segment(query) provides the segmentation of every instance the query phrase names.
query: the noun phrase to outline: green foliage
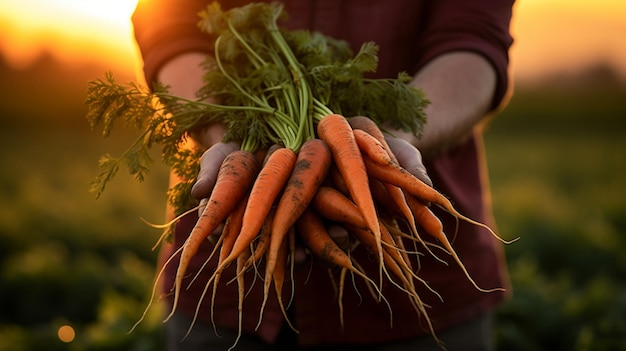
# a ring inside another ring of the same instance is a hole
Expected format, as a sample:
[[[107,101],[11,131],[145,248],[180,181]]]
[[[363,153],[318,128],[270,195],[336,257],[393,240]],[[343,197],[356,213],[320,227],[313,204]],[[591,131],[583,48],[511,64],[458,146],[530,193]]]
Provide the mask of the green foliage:
[[[156,253],[149,250],[161,233],[146,226],[139,218],[143,217],[157,222],[163,217],[165,198],[162,193],[167,184],[167,171],[157,166],[139,189],[131,179],[117,183],[108,194],[95,201],[88,191],[87,181],[93,177],[94,156],[111,145],[100,142],[84,132],[29,129],[14,129],[1,132],[2,148],[0,162],[11,165],[11,172],[3,172],[0,177],[0,188],[9,190],[0,195],[0,299],[0,350],[159,350],[162,336],[160,306],[156,305],[146,321],[129,337],[128,332],[146,306],[154,276]],[[66,323],[76,330],[76,339],[69,344],[59,341],[57,330]],[[108,142],[118,146],[129,140],[128,136],[110,138]]]
[[[487,131],[486,140],[493,191],[493,201],[500,232],[507,237],[520,237],[519,241],[506,247],[513,288],[513,298],[498,311],[497,326],[498,349],[505,350],[625,350],[626,320],[626,282],[626,261],[622,248],[626,246],[625,232],[626,190],[626,160],[620,153],[626,146],[624,135],[626,124],[623,118],[626,89],[605,86],[587,90],[581,86],[566,87],[540,86],[533,89],[519,89],[507,109],[495,120]]]

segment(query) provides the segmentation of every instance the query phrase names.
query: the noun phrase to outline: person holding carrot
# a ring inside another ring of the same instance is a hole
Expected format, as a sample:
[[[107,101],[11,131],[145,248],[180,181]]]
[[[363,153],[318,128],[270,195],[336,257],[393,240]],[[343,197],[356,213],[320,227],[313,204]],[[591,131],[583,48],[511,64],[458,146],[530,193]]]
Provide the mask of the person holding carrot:
[[[293,328],[285,320],[278,298],[263,301],[263,282],[255,284],[248,293],[239,319],[237,285],[221,279],[214,300],[201,298],[204,292],[203,284],[186,285],[181,289],[177,309],[165,324],[168,350],[228,349],[235,342],[240,321],[244,333],[237,341],[236,350],[327,350],[439,350],[438,338],[448,350],[488,350],[493,348],[493,311],[511,293],[502,247],[486,228],[461,221],[434,206],[433,211],[448,230],[456,252],[474,281],[469,281],[453,257],[437,256],[448,265],[429,255],[420,256],[418,273],[429,286],[415,286],[428,311],[429,322],[416,313],[411,302],[402,291],[384,288],[385,303],[366,293],[366,287],[355,280],[355,288],[344,289],[341,321],[333,287],[325,267],[302,257],[300,265],[294,271],[292,300],[286,312]],[[283,0],[288,17],[280,24],[286,28],[318,31],[335,38],[348,41],[355,51],[365,42],[372,41],[380,45],[378,69],[373,76],[394,77],[401,71],[409,72],[413,78],[410,84],[422,90],[430,102],[426,109],[427,119],[422,138],[398,129],[389,140],[402,164],[413,164],[412,171],[449,198],[460,213],[494,228],[482,138],[482,128],[489,118],[506,105],[509,91],[508,52],[513,40],[509,32],[514,0],[493,0],[474,1],[458,0],[423,1],[409,0]],[[160,82],[169,86],[172,94],[193,99],[203,83],[201,63],[212,53],[213,44],[198,28],[198,13],[211,1],[193,0],[140,0],[132,17],[136,39],[143,58],[145,79],[148,84]],[[200,172],[191,194],[199,200],[206,199],[212,192],[214,175],[222,160],[234,150],[233,145],[221,144],[226,126],[212,125],[194,133],[188,147],[213,150],[202,158]],[[172,243],[163,246],[163,262],[182,246],[198,218],[198,214],[192,211],[177,223]],[[202,244],[187,273],[199,282],[216,268],[213,260],[204,266],[216,239]],[[169,264],[164,271],[163,293],[169,296],[176,274],[176,264]],[[376,272],[378,267],[357,247],[354,252],[366,270]],[[247,1],[224,0],[220,2],[224,9],[244,5]],[[261,320],[257,311],[263,302],[265,310]],[[332,232],[341,239],[342,229]],[[213,238],[219,238],[221,231],[218,227]],[[172,185],[178,181],[173,174]]]

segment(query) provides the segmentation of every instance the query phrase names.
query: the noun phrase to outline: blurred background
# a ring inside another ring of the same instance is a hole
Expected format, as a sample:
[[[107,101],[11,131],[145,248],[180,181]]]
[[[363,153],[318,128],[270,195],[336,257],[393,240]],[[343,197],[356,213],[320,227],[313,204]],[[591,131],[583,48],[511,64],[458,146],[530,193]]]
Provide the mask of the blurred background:
[[[120,154],[133,138],[132,132],[117,130],[107,140],[87,126],[84,103],[87,82],[101,77],[109,70],[120,82],[137,81],[140,67],[129,18],[137,0],[0,0],[0,201],[0,350],[160,350],[161,337],[159,305],[153,307],[142,324],[128,334],[149,301],[156,255],[151,249],[161,232],[141,221],[163,222],[167,171],[159,164],[157,153],[152,173],[140,184],[121,173],[98,201],[88,190],[88,182],[98,174],[98,158],[105,153]],[[521,0],[516,3],[512,30],[516,40],[511,55],[515,92],[508,106],[487,128],[486,140],[498,230],[505,238],[522,237],[506,249],[514,290],[513,298],[497,314],[497,341],[499,350],[626,350],[626,161],[624,155],[626,144],[626,3],[621,0]]]

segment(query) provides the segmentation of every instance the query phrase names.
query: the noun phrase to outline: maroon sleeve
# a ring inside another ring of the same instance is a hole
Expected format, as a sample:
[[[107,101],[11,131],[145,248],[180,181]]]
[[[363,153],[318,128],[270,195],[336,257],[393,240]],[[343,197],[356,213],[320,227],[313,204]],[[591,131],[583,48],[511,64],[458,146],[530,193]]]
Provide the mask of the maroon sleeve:
[[[460,50],[468,50],[483,55],[493,66],[497,75],[497,85],[492,106],[495,110],[500,104],[509,89],[509,81],[508,66],[509,62],[508,51],[513,42],[509,27],[512,15],[513,0],[439,0],[424,2],[424,13],[429,14],[423,18],[423,28],[417,48],[419,58],[416,64],[415,72],[434,58],[446,52]]]
[[[151,1],[140,1],[135,9],[132,18],[135,39],[139,48],[143,61],[143,69],[146,80],[151,86],[155,81],[160,67],[170,59],[184,52],[210,52],[211,45],[207,38],[207,34],[202,32],[198,27],[199,17],[198,13],[207,5],[207,1],[179,0],[153,0]]]

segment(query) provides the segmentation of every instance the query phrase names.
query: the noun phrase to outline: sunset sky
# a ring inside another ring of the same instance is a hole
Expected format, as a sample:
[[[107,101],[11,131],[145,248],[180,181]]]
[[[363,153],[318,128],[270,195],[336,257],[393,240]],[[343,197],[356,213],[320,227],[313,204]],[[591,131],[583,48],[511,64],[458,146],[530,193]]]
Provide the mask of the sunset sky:
[[[63,61],[73,63],[94,62],[103,63],[115,70],[136,70],[138,66],[137,52],[132,39],[132,30],[129,19],[137,0],[0,0],[0,52],[15,68],[27,67],[44,49]],[[556,72],[571,72],[599,62],[609,63],[616,67],[622,75],[626,77],[626,1],[620,0],[521,0],[516,3],[512,28],[516,41],[511,53],[513,72],[518,79],[532,79]]]

